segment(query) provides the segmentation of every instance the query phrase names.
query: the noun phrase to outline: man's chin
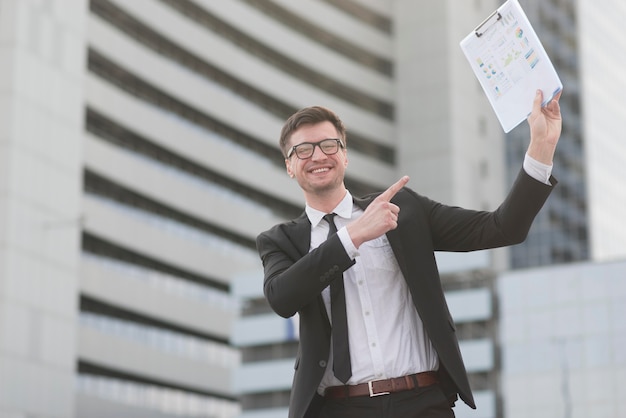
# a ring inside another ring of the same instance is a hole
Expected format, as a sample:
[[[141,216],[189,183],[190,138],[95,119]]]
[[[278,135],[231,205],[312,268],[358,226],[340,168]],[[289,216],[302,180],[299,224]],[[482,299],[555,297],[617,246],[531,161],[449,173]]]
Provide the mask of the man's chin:
[[[320,195],[321,194],[326,194],[335,191],[338,187],[340,183],[334,182],[313,182],[309,183],[310,188],[310,192]]]

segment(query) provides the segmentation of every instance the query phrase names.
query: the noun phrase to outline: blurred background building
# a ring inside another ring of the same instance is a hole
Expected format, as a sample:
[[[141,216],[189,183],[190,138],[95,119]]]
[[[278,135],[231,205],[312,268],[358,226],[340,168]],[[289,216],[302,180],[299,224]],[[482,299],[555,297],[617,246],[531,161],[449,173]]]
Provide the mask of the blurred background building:
[[[578,36],[580,32],[578,18],[575,1],[535,1],[526,3],[526,12],[553,63],[557,67],[564,89],[560,102],[563,118],[562,140],[559,144],[559,151],[555,158],[554,174],[559,180],[559,186],[537,218],[529,235],[525,242],[511,249],[511,267],[519,268],[587,260],[590,254],[589,228],[586,174],[586,166],[584,162],[584,151],[582,122],[583,118],[581,106],[582,90],[580,61],[585,57],[580,52]],[[510,179],[517,174],[516,169],[522,161],[530,133],[526,123],[506,135],[507,147],[507,164]]]
[[[385,188],[403,174],[411,175],[411,188],[445,203],[484,209],[495,209],[519,169],[529,136],[524,123],[505,137],[457,43],[501,3],[497,1],[325,0],[0,0],[0,417],[218,417],[275,418],[285,417],[297,340],[297,321],[274,316],[261,296],[262,273],[253,241],[259,232],[301,213],[304,203],[298,187],[286,175],[277,140],[284,119],[301,107],[320,103],[337,111],[347,125],[350,164],[346,184],[355,195]],[[615,0],[600,8],[589,0],[521,1],[564,82],[564,130],[554,170],[561,183],[534,224],[527,243],[512,249],[459,255],[437,254],[479,408],[476,412],[459,405],[458,417],[624,416],[615,388],[626,384],[625,329],[615,318],[623,318],[625,264],[617,261],[626,254],[626,226],[621,220],[626,149],[618,124],[626,118],[626,83],[619,71],[626,63],[626,41],[619,35],[626,5]],[[509,270],[571,262],[577,264],[517,271]]]

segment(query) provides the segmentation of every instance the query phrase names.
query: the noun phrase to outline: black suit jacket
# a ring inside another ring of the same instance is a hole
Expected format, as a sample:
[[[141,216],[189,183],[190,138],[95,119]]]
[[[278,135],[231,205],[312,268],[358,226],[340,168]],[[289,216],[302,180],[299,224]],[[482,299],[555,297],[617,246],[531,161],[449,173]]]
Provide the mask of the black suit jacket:
[[[392,200],[400,209],[397,229],[388,232],[387,236],[412,295],[412,299],[440,360],[440,371],[444,389],[450,397],[459,394],[465,403],[475,409],[474,402],[455,332],[455,327],[445,300],[433,251],[470,251],[504,246],[518,243],[524,240],[534,218],[553,188],[531,178],[522,170],[507,197],[498,209],[492,212],[470,210],[439,204],[404,187]],[[305,213],[298,218],[276,226],[257,236],[257,247],[264,266],[264,293],[273,310],[280,315],[287,318],[299,312],[300,328],[300,340],[290,401],[289,418],[316,416],[315,410],[321,400],[315,393],[325,371],[330,345],[330,324],[321,296],[322,290],[356,262],[348,257],[337,234],[309,253],[311,227]],[[363,210],[377,195],[371,195],[355,201]]]

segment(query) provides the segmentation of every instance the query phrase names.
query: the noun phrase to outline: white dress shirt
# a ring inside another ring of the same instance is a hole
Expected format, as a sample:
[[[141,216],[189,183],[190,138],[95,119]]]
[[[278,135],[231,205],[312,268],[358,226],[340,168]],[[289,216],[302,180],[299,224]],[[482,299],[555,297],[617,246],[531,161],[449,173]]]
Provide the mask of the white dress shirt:
[[[354,205],[352,196],[348,193],[334,210],[337,233],[348,255],[355,260],[355,264],[344,272],[344,281],[352,372],[352,376],[347,383],[352,384],[407,375],[420,372],[437,370],[439,366],[438,358],[414,305],[409,290],[385,234],[365,243],[356,249],[345,226],[363,214],[363,210]],[[326,214],[307,205],[305,211],[311,223],[311,236],[310,251],[316,248],[326,240],[329,226],[322,218]],[[548,185],[552,167],[538,162],[527,155],[524,162],[524,170],[532,177]],[[332,369],[332,343],[326,371],[317,392],[323,395],[325,387],[343,385],[334,375]],[[321,293],[330,319],[330,292],[328,287]]]

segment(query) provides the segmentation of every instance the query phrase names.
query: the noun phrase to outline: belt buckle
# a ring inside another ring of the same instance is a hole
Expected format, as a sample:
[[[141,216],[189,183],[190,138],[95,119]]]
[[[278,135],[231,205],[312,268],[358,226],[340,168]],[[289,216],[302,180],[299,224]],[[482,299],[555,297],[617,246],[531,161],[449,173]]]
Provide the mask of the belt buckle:
[[[380,392],[374,393],[373,387],[373,383],[376,381],[368,381],[367,383],[370,397],[374,397],[384,395],[388,395],[391,393],[389,392]]]

